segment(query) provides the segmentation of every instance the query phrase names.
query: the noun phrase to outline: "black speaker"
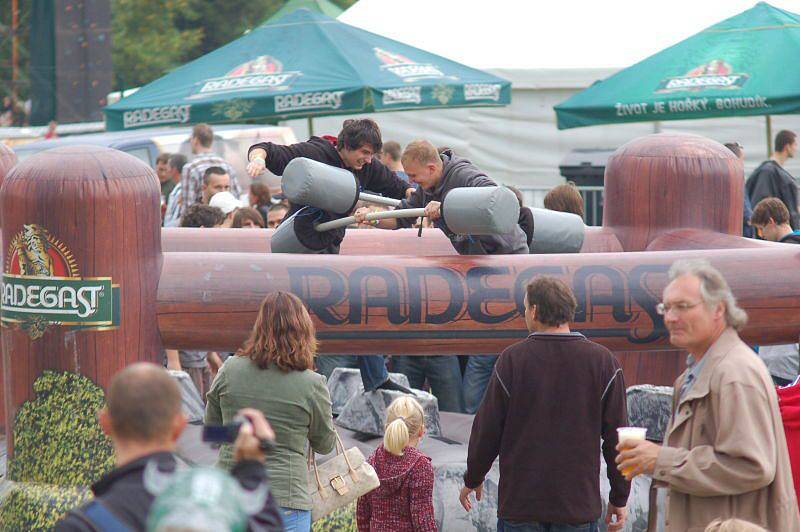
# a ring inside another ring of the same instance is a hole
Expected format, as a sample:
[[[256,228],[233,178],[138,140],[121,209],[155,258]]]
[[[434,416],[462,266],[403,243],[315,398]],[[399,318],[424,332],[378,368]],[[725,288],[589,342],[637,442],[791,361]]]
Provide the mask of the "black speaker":
[[[61,123],[96,121],[103,121],[102,108],[106,103],[105,99],[112,85],[111,36],[111,9],[109,0],[34,0],[31,23],[30,66],[32,105],[31,124],[43,125],[53,118]]]

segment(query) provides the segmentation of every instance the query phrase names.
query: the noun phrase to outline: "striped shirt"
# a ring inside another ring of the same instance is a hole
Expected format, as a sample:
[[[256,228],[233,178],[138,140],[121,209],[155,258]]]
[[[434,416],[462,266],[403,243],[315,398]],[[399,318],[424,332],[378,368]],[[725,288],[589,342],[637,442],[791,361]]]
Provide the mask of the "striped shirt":
[[[188,207],[193,204],[201,201],[202,197],[202,192],[203,176],[206,170],[211,167],[216,166],[222,167],[230,177],[230,191],[237,199],[241,194],[241,189],[237,181],[235,172],[233,168],[227,161],[211,152],[205,152],[207,153],[197,154],[194,159],[183,167],[181,180],[183,201],[180,206],[180,218],[184,215]]]

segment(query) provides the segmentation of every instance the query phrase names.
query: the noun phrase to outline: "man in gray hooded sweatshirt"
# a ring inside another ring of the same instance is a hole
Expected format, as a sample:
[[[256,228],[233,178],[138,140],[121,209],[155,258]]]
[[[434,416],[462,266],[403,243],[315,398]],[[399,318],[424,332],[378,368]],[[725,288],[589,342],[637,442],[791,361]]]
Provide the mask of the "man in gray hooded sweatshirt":
[[[438,151],[433,144],[426,140],[416,140],[407,145],[401,158],[402,164],[411,182],[419,186],[408,200],[403,200],[399,208],[425,208],[425,213],[435,226],[445,233],[458,253],[464,255],[529,254],[526,234],[518,224],[511,233],[497,235],[457,235],[450,230],[441,215],[441,204],[447,193],[454,188],[498,186],[497,184],[468,160],[453,154],[452,150]],[[457,391],[460,374],[456,357],[445,356],[433,357],[395,357],[395,369],[408,375],[413,387],[420,380],[429,379],[434,395],[446,395],[448,401],[463,399],[464,409],[467,413],[475,413],[482,399],[496,360],[497,355],[477,355],[469,357],[461,386],[461,397],[453,398]],[[371,223],[377,227],[387,229],[407,228],[413,225],[414,219],[386,219]],[[369,209],[359,209],[355,215],[357,221],[362,222]]]
[[[497,235],[458,235],[450,231],[441,215],[441,203],[448,192],[454,188],[498,186],[497,184],[467,159],[453,154],[452,149],[439,153],[433,144],[426,140],[417,140],[408,144],[402,156],[401,161],[410,181],[418,185],[417,189],[408,200],[403,200],[399,208],[425,208],[425,213],[435,226],[445,233],[458,253],[462,255],[513,254],[529,254],[527,239],[523,229],[517,225],[511,233]],[[415,219],[388,219],[372,222],[377,228],[392,229],[412,227]],[[355,214],[357,221],[362,222],[369,209],[360,209]]]

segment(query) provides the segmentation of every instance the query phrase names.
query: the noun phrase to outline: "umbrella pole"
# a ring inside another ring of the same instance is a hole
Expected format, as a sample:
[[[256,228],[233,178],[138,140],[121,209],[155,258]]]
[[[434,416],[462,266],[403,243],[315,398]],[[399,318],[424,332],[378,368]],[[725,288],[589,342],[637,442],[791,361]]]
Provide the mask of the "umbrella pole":
[[[766,114],[766,132],[767,154],[767,158],[771,158],[772,154],[772,129],[771,116]]]
[[[307,118],[308,134],[309,138],[314,135],[313,120],[313,118],[309,116]]]

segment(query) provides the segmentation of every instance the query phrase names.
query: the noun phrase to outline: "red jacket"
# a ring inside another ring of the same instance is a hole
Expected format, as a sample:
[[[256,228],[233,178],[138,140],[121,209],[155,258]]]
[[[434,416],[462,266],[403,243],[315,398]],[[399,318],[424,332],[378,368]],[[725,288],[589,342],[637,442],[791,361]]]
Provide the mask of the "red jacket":
[[[438,532],[434,518],[433,497],[434,473],[430,458],[414,447],[405,447],[403,456],[396,456],[386,451],[382,444],[372,453],[368,460],[377,472],[381,485],[371,492],[359,498],[357,504],[357,524],[359,532]]]
[[[780,410],[784,427],[795,489],[798,499],[798,503],[800,506],[800,385],[794,385],[777,389]]]

